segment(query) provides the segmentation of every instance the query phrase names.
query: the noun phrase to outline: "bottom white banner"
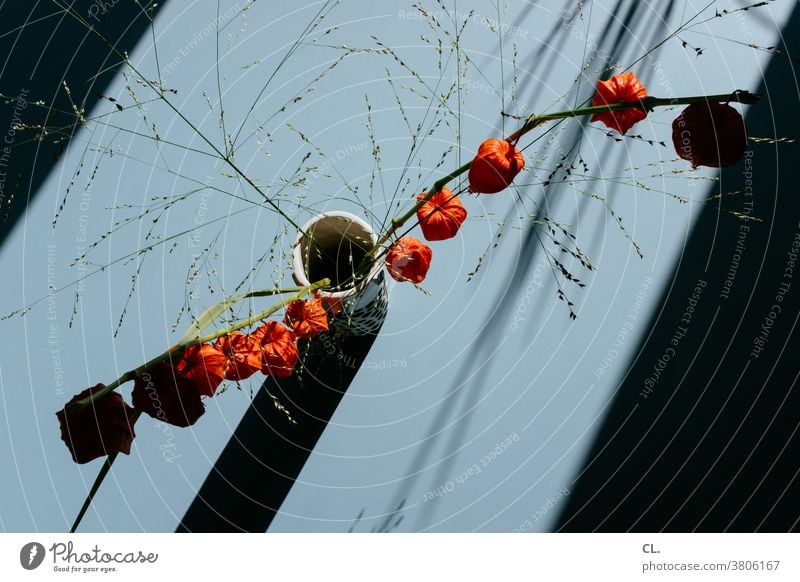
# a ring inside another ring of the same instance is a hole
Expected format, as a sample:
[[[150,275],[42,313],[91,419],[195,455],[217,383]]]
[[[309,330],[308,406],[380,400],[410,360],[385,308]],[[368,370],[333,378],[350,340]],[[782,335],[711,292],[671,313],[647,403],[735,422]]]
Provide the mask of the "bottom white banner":
[[[198,575],[204,580],[237,576],[264,580],[280,576],[302,581],[313,579],[407,581],[411,575],[421,580],[445,579],[462,581],[481,580],[609,580],[731,580],[800,581],[798,562],[799,537],[788,534],[291,534],[0,534],[0,580],[163,580],[172,575]]]

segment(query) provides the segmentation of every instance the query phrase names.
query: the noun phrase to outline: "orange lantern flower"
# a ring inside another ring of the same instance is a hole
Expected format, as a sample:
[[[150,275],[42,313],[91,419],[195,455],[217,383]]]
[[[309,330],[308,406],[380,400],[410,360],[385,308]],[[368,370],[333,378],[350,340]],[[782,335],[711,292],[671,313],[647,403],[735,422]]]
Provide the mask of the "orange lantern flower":
[[[401,238],[390,248],[385,261],[388,272],[394,279],[400,282],[408,281],[417,284],[424,280],[431,263],[432,253],[430,248],[415,238],[407,236]]]
[[[278,322],[270,320],[260,327],[251,335],[257,338],[261,346],[262,354],[262,373],[279,377],[287,377],[292,375],[295,366],[300,356],[296,345],[296,337],[293,332]]]
[[[76,394],[64,408],[56,413],[62,437],[75,463],[83,464],[100,457],[119,452],[129,455],[132,442],[135,437],[133,426],[135,410],[126,404],[119,393],[112,391],[83,407],[70,406],[77,401],[88,397],[106,387],[102,383]]]
[[[736,109],[727,104],[710,102],[690,104],[672,123],[672,139],[676,152],[681,158],[691,162],[693,166],[724,167],[736,164],[742,157],[747,146],[747,137],[743,119]]]
[[[647,97],[647,91],[633,72],[615,75],[606,81],[597,81],[597,91],[592,102],[592,106],[610,105],[619,103],[638,102]],[[641,108],[636,107],[624,110],[596,113],[591,117],[591,121],[599,121],[623,135],[636,123],[647,117],[647,111]]]
[[[294,333],[299,337],[304,338],[311,338],[329,329],[327,316],[325,308],[321,299],[317,298],[306,301],[300,300],[294,301],[287,305],[285,315],[284,322],[293,329]]]
[[[224,374],[225,380],[245,380],[262,369],[262,354],[260,342],[252,336],[236,331],[218,338],[215,344],[216,348],[225,355],[226,359]]]
[[[481,144],[469,170],[469,178],[470,190],[474,193],[496,193],[506,188],[524,167],[525,163],[522,153],[508,141],[493,138],[485,141]]]
[[[418,208],[417,215],[424,237],[429,241],[445,240],[454,237],[467,217],[467,212],[459,198],[447,187],[443,187],[440,191],[436,193]],[[426,192],[417,197],[418,204],[425,197]]]
[[[217,388],[224,378],[227,362],[226,355],[215,346],[211,344],[196,344],[187,348],[182,354],[175,366],[177,372],[182,376],[190,380],[196,384],[201,394],[209,397],[213,396]]]
[[[167,362],[157,365],[136,377],[132,394],[132,402],[135,408],[158,420],[180,427],[186,427],[192,425],[204,414],[205,410],[199,387],[191,380],[181,375],[176,368]]]

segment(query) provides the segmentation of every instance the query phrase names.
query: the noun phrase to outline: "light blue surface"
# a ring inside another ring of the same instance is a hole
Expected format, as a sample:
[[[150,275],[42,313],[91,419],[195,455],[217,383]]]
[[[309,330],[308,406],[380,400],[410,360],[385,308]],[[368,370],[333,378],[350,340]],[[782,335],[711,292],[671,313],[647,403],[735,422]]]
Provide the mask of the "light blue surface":
[[[552,218],[568,224],[597,269],[593,275],[575,267],[574,273],[590,284],[584,289],[565,287],[580,317],[571,323],[546,264],[534,264],[527,283],[506,296],[505,318],[491,322],[496,334],[478,355],[472,350],[520,258],[521,229],[511,224],[473,282],[466,279],[514,202],[512,192],[464,199],[471,218],[455,240],[433,244],[434,260],[422,294],[410,285],[392,285],[390,311],[384,329],[271,529],[275,531],[347,531],[363,511],[356,531],[369,531],[404,500],[398,531],[546,531],[581,467],[617,385],[680,256],[698,206],[680,203],[658,190],[702,200],[710,183],[675,173],[674,151],[635,140],[616,143],[594,126],[584,134],[582,153],[593,175],[611,178],[592,187],[608,198],[645,255],[641,260],[602,204],[563,187],[549,204]],[[190,305],[196,312],[230,292],[277,237],[284,254],[295,236],[294,228],[254,203],[258,196],[218,160],[96,124],[80,132],[0,252],[0,304],[4,313],[47,296],[49,283],[59,290],[20,317],[1,322],[0,391],[5,436],[1,438],[0,527],[6,531],[67,530],[102,462],[75,466],[60,440],[54,414],[72,394],[99,382],[108,382],[172,344],[188,321],[171,330],[187,294],[186,277],[194,252],[216,240],[217,251],[196,282]],[[311,148],[285,125],[289,122],[326,153],[314,163],[324,169],[303,188],[285,188],[280,205],[299,223],[312,215],[292,205],[301,190],[309,207],[360,212],[337,174],[341,173],[379,217],[383,217],[406,160],[410,137],[385,76],[388,67],[412,127],[424,118],[429,102],[417,96],[422,86],[389,56],[365,52],[351,55],[236,153],[236,162],[259,184],[277,189]],[[500,128],[498,92],[510,95],[514,43],[522,113],[566,108],[557,102],[579,74],[587,35],[592,43],[610,16],[601,1],[571,28],[563,26],[545,74],[532,79],[530,62],[559,12],[517,1],[501,9],[503,60],[486,17],[498,22],[497,7],[478,1],[457,3],[458,14],[473,12],[460,43],[469,60],[463,89],[461,160],[468,160],[481,140],[517,127],[513,119]],[[172,531],[245,410],[257,380],[207,401],[207,413],[195,427],[182,430],[142,418],[130,457],[120,457],[83,523],[82,531]],[[245,137],[342,54],[322,44],[377,48],[371,34],[396,51],[430,86],[449,87],[457,73],[453,61],[440,73],[437,53],[419,39],[436,37],[408,3],[346,1],[336,7],[309,41],[278,74],[241,132]],[[295,8],[269,3],[222,3],[221,70],[227,129],[235,128],[269,74],[322,4],[312,3]],[[222,148],[216,104],[216,3],[173,1],[158,14],[155,29],[163,84],[178,92],[169,99]],[[634,68],[654,96],[687,95],[757,88],[768,54],[706,36],[686,33],[685,40],[706,50],[700,59],[674,41]],[[89,255],[100,266],[154,242],[145,238],[151,226],[161,236],[190,231],[148,253],[117,337],[113,335],[125,305],[137,259],[119,262],[83,282],[73,326],[69,328],[79,267],[70,266],[85,246],[134,210],[111,207],[146,204],[151,196],[174,196],[198,186],[175,172],[250,200],[199,191],[173,207],[154,225],[148,217],[116,232]],[[794,2],[779,0],[764,10],[712,21],[698,30],[771,47]],[[412,182],[401,198],[403,209],[430,181],[428,172],[455,141],[456,125],[442,126],[410,162]],[[624,53],[611,55],[613,62],[631,63],[654,44],[645,34],[660,38],[706,3],[688,2],[658,31],[656,16],[639,22]],[[207,151],[208,147],[161,102],[146,109],[161,139]],[[278,254],[256,273],[253,289],[289,283],[288,262]],[[371,203],[367,202],[373,162],[367,126],[365,95],[369,100],[383,165]],[[673,111],[654,113],[633,132],[668,142]],[[158,77],[151,39],[147,35],[130,57],[149,79]],[[54,231],[48,227],[81,158],[85,161]],[[148,125],[131,110],[108,121],[147,134]],[[127,105],[132,102],[119,77],[108,93]],[[527,156],[529,168],[553,167],[553,147],[548,160]],[[651,190],[631,187],[630,167],[637,175]],[[540,186],[523,190],[529,200],[542,200]],[[460,163],[453,154],[439,170],[449,171]],[[93,115],[114,109],[103,101]],[[453,35],[453,24],[442,14],[442,22]],[[113,145],[113,157],[97,149]],[[590,95],[591,77],[580,94]]]

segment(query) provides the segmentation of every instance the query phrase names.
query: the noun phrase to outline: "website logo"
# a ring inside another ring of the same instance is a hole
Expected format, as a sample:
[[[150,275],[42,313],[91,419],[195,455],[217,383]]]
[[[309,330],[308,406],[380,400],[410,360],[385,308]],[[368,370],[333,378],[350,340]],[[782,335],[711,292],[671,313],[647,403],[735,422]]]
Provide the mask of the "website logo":
[[[33,570],[40,566],[44,559],[46,552],[44,546],[37,542],[30,542],[23,546],[20,552],[20,562],[23,568],[27,570]]]

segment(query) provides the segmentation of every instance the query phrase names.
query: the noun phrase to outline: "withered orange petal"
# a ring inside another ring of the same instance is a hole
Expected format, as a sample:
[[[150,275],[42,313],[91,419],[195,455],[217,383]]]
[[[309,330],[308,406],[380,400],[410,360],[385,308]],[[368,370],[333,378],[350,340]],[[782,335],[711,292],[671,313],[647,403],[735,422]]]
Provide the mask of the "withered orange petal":
[[[134,409],[128,406],[118,392],[112,391],[99,398],[88,405],[80,408],[72,406],[76,401],[83,399],[105,388],[102,383],[91,388],[87,388],[73,397],[64,408],[56,413],[60,428],[61,437],[70,452],[74,462],[81,464],[112,453],[120,453],[129,454],[135,434],[133,426],[135,415]]]

